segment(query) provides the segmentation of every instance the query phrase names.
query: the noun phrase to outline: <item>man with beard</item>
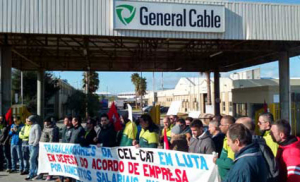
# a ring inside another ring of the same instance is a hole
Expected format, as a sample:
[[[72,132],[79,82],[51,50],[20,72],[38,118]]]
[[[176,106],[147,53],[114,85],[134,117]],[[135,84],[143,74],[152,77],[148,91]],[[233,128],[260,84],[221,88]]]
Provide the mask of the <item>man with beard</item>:
[[[94,138],[94,142],[96,142],[98,147],[115,147],[116,145],[116,131],[115,131],[113,123],[109,121],[109,118],[107,114],[102,114],[101,117],[100,121],[101,123],[101,128],[100,132],[97,137]]]
[[[289,122],[285,120],[279,120],[273,124],[271,128],[271,136],[274,141],[275,142],[279,144],[278,152],[276,157],[279,162],[279,168],[280,168],[279,172],[280,182],[299,182],[300,180],[300,138],[290,135],[291,131],[291,128]]]

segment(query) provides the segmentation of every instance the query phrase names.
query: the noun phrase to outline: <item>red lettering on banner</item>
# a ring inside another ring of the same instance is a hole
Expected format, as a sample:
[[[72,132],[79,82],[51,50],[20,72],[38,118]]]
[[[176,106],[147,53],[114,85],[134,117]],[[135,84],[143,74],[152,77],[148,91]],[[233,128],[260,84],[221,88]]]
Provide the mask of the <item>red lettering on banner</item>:
[[[108,171],[113,171],[113,164],[111,160],[108,160],[108,169],[107,167]]]
[[[95,169],[101,170],[106,171],[104,170],[118,172],[118,171],[120,172],[124,172],[124,163],[121,161],[118,162],[117,160],[109,160],[103,159],[105,160],[97,159],[93,159],[92,162],[92,168]]]
[[[124,164],[121,160],[119,163],[119,170],[120,172],[124,172]]]
[[[96,169],[101,170],[101,160],[99,159],[93,159],[92,166],[93,169]]]
[[[55,155],[51,154],[47,154],[49,162],[56,162],[55,157]]]
[[[88,162],[86,158],[80,158],[81,167],[88,168]]]
[[[68,164],[72,164],[78,166],[78,163],[76,157],[75,157],[72,155],[56,154],[56,159],[57,157],[58,162]]]
[[[155,172],[155,166],[153,166],[149,165],[150,177],[156,177]]]
[[[148,164],[143,164],[143,173],[145,177],[152,177],[161,180],[176,182],[189,182],[185,170],[176,169],[176,170],[172,172],[170,169],[164,167],[147,165]],[[131,165],[133,166],[132,163]]]
[[[137,163],[128,162],[129,171],[127,171],[131,174],[139,175],[140,173],[137,171],[138,169],[139,164]]]
[[[143,164],[143,169],[144,175],[145,177],[149,177],[148,171],[147,168],[148,170],[148,165],[147,164]]]
[[[163,180],[164,180],[168,179],[169,171],[169,169],[164,168],[160,169],[162,170],[162,176]]]

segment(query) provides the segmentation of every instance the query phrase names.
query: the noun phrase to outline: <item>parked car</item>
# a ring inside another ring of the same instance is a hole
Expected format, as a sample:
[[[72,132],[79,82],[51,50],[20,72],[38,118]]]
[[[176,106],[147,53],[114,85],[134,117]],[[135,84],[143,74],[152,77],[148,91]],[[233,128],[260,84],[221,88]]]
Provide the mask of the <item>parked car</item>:
[[[153,106],[147,106],[142,109],[144,113],[145,112],[147,113],[150,112]]]
[[[167,113],[169,108],[169,107],[160,106],[160,112],[163,113]]]

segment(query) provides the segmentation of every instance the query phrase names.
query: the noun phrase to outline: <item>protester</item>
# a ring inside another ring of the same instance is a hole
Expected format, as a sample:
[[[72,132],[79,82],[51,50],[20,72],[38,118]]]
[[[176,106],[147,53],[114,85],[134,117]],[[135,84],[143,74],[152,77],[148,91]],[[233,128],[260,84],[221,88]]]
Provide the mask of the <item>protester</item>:
[[[136,124],[132,121],[129,120],[128,116],[128,112],[126,112],[120,117],[122,124],[123,122],[124,128],[120,144],[120,146],[132,146],[132,141],[136,139],[137,131],[138,133]]]
[[[223,147],[223,143],[225,136],[225,134],[221,132],[219,126],[219,122],[215,120],[213,120],[209,122],[209,127],[208,129],[210,134],[211,134],[213,142],[214,142],[216,149],[217,154],[218,152],[218,156],[219,158]]]
[[[192,133],[192,137],[189,144],[189,152],[192,153],[208,154],[212,154],[215,150],[216,151],[214,143],[208,133],[204,131],[202,122],[199,120],[197,119],[193,121],[190,126]]]
[[[81,146],[88,147],[90,145],[94,145],[97,143],[92,140],[97,136],[95,129],[94,131],[95,124],[96,126],[96,121],[94,119],[90,118],[88,120],[87,118],[86,125],[85,134],[81,142]]]
[[[29,142],[29,136],[32,124],[31,126],[29,123],[31,121],[26,120],[25,122],[25,126],[21,128],[21,130],[19,134],[19,137],[22,141],[22,153],[24,166],[24,170],[21,173],[21,175],[25,175],[29,174],[29,154],[30,148],[29,150],[29,145],[28,140]]]
[[[248,129],[249,129],[252,135],[252,139],[253,139],[261,143],[266,143],[262,136],[256,135],[255,134],[255,125],[252,119],[253,118],[247,117],[241,117],[237,119],[235,123],[242,124]]]
[[[65,116],[64,121],[64,125],[62,129],[62,143],[69,143],[72,135],[73,126],[72,123],[72,117],[68,116]]]
[[[55,142],[59,142],[59,130],[55,123],[54,118],[50,117],[49,117],[44,120],[44,127],[40,138],[40,142],[50,143]],[[43,174],[41,173],[34,179],[37,180],[43,179]],[[48,181],[52,180],[52,176],[50,175],[49,174],[46,178],[46,181]]]
[[[133,145],[137,147],[146,148],[157,148],[158,146],[159,141],[158,137],[159,129],[154,123],[152,120],[151,116],[147,114],[143,114],[140,118],[140,124],[142,128],[139,138],[139,142],[138,144],[136,140],[133,141]]]
[[[219,158],[215,157],[213,160],[218,166],[219,173],[222,180],[225,178],[232,165],[233,165],[234,153],[231,149],[227,144],[227,138],[226,135],[223,142],[223,146],[220,157]],[[232,116],[228,115],[226,115],[222,117],[220,125],[220,129],[223,134],[226,134],[230,126],[230,125],[234,124],[235,120]]]
[[[213,120],[214,116],[213,114],[205,113],[203,113],[201,117],[200,115],[200,118],[202,122],[205,129],[208,129],[209,122],[212,120]]]
[[[169,117],[171,124],[171,128],[175,126],[177,121],[178,121],[178,116],[176,115],[173,115],[169,116]]]
[[[268,173],[266,174],[267,176],[267,182],[279,182],[279,168],[278,163],[274,156],[272,151],[267,145],[265,141],[261,136],[255,135],[255,125],[253,121],[250,117],[240,117],[235,123],[242,124],[248,129],[252,135],[252,141],[253,143],[257,143],[264,159],[267,165],[267,169]]]
[[[272,114],[270,113],[263,113],[259,115],[258,125],[264,139],[265,139],[266,143],[270,148],[275,156],[276,156],[278,147],[278,144],[272,140],[272,138],[270,132],[271,126],[274,121],[274,118]]]
[[[117,132],[115,131],[113,123],[109,121],[109,118],[107,114],[102,114],[100,118],[101,118],[101,130],[98,136],[94,138],[94,142],[96,142],[98,147],[115,147],[116,145],[116,136]]]
[[[187,138],[188,142],[189,141],[192,135],[190,127],[186,125],[186,121],[182,118],[181,118],[177,120],[176,124],[171,130],[171,137],[173,137],[175,135],[181,134],[185,134]]]
[[[193,118],[191,117],[187,117],[186,119],[185,117],[185,122],[186,126],[188,126],[193,122]]]
[[[280,182],[296,182],[300,181],[300,138],[292,135],[290,135],[291,131],[291,128],[289,122],[285,120],[278,120],[272,125],[271,130],[271,134],[272,138],[275,142],[279,144],[279,146],[276,158],[278,159],[280,168]]]
[[[11,172],[12,165],[11,162],[10,145],[9,141],[10,139],[9,133],[10,129],[10,128],[9,124],[5,121],[5,117],[4,116],[0,116],[0,153],[2,152],[1,156],[0,157],[0,171],[4,170],[4,159],[6,162],[6,170],[7,172]]]
[[[166,134],[167,139],[170,145],[171,137],[171,124],[170,120],[168,116],[165,116],[163,119],[163,124],[164,126],[161,131],[160,142],[160,143],[164,143],[164,135]],[[165,146],[164,147],[165,149]]]
[[[31,127],[29,135],[29,140],[30,158],[29,160],[30,166],[29,174],[25,180],[31,180],[35,177],[37,176],[37,168],[38,162],[37,160],[39,148],[39,142],[41,135],[41,128],[38,123],[37,125],[38,119],[39,119],[37,115],[32,115],[27,118],[27,120],[28,124],[32,126]]]
[[[12,124],[10,129],[9,134],[11,137],[11,155],[12,171],[10,172],[16,172],[17,170],[17,160],[19,160],[19,168],[20,174],[24,169],[23,159],[22,150],[22,141],[19,137],[19,133],[24,124],[21,123],[20,117],[15,117],[13,118],[14,124]]]
[[[235,158],[234,163],[224,181],[225,182],[267,182],[267,166],[257,143],[252,143],[252,137],[251,133],[244,125],[240,124],[233,124],[229,129],[227,133],[227,142],[229,146],[235,154]]]
[[[73,128],[72,121],[72,117],[70,116],[65,116],[64,119],[64,125],[62,129],[62,138],[61,142],[64,143],[70,143],[70,141],[72,134]],[[70,178],[66,178],[63,176],[59,176],[58,180],[57,178],[56,181],[57,182],[69,182],[70,180]]]
[[[85,130],[84,129],[81,125],[81,118],[78,116],[76,116],[72,118],[72,123],[73,127],[71,136],[70,141],[69,143],[78,144],[80,144],[83,139],[85,134]]]
[[[97,135],[100,133],[101,127],[101,122],[99,117],[95,117],[94,119],[96,122],[94,129]]]
[[[177,151],[188,152],[189,148],[187,138],[186,140],[186,135],[182,134],[178,134],[178,135],[173,136],[171,140],[171,142],[170,149],[173,150]]]
[[[3,171],[4,170],[3,166],[4,162],[3,158],[4,156],[2,142],[4,135],[4,129],[3,129],[6,125],[6,124],[2,117],[1,116],[0,123],[0,142],[1,140],[0,147],[0,171]]]

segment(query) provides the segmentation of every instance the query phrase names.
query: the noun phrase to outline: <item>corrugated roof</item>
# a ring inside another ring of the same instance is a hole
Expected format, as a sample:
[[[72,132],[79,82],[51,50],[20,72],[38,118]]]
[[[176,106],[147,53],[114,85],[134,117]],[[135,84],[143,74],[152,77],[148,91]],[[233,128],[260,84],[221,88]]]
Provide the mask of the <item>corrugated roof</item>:
[[[141,37],[158,38],[206,39],[247,40],[291,40],[300,41],[299,29],[300,25],[300,5],[295,5],[260,3],[231,2],[199,1],[177,0],[172,1],[168,0],[156,0],[150,2],[165,3],[173,4],[171,3],[194,4],[207,4],[224,5],[226,9],[226,28],[225,33],[205,33],[183,32],[151,31],[125,30],[113,30],[113,23],[112,10],[113,0],[28,0],[24,1],[16,0],[0,0],[0,33],[19,33],[42,34],[59,34],[82,35],[115,36]]]

